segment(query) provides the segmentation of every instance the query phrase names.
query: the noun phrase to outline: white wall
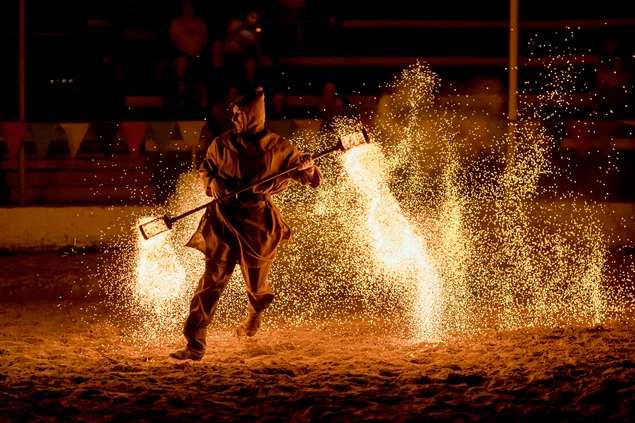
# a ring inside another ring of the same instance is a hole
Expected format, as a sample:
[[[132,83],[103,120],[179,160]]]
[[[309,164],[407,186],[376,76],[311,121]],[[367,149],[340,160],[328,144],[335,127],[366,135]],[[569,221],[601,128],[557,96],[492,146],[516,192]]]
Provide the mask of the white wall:
[[[28,207],[0,208],[0,250],[17,251],[55,249],[73,246],[80,247],[115,247],[119,244],[133,240],[138,236],[137,226],[139,217],[156,215],[158,208],[135,206],[113,206],[107,207],[89,206],[81,207]],[[602,203],[596,206],[573,202],[554,202],[543,206],[534,215],[534,224],[539,225],[544,221],[540,216],[544,213],[554,214],[564,221],[574,218],[580,220],[579,210],[586,207],[592,208],[591,212],[599,214],[600,225],[607,238],[611,240],[612,246],[627,245],[635,246],[635,203]]]
[[[108,207],[86,206],[84,207],[28,207],[0,208],[0,249],[13,251],[28,250],[53,249],[72,246],[83,247],[112,246],[131,237],[136,237],[136,223],[140,217],[153,215],[152,208],[136,206],[112,206]]]

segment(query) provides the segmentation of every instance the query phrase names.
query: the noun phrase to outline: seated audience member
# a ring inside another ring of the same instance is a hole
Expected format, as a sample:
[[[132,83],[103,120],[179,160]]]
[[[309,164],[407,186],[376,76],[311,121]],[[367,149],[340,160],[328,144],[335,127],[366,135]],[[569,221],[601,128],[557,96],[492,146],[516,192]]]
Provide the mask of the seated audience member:
[[[204,20],[194,15],[194,11],[191,1],[184,0],[182,4],[182,15],[172,20],[169,31],[170,40],[175,50],[174,69],[174,74],[176,81],[176,95],[177,109],[187,108],[187,104],[193,101],[201,107],[205,104],[198,104],[204,96],[202,92],[202,62],[201,57],[207,43],[207,26]]]
[[[177,49],[180,56],[186,59],[196,58],[202,53],[207,43],[207,25],[203,19],[194,15],[194,10],[192,4],[189,0],[184,0],[182,4],[182,15],[172,20],[169,33],[172,44]]]
[[[336,117],[345,115],[347,111],[347,103],[345,99],[338,95],[335,83],[328,81],[324,84],[319,106],[320,113],[320,117],[322,121],[322,127],[325,128],[330,127]]]
[[[260,34],[261,30],[258,13],[254,11],[250,11],[244,20],[232,19],[228,24],[225,39],[223,45],[224,57],[227,73],[233,77],[229,84],[241,87],[254,82],[258,62],[260,54]]]

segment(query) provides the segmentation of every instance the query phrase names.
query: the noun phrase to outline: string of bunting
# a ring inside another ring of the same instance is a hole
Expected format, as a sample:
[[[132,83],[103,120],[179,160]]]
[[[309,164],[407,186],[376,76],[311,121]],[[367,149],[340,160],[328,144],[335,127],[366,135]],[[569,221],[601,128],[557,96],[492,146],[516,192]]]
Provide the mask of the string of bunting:
[[[1,125],[2,132],[5,144],[6,144],[9,155],[12,158],[16,158],[20,147],[26,135],[27,129],[26,125],[22,122],[3,122]]]
[[[0,122],[0,142],[4,142],[9,158],[16,158],[23,143],[28,142],[33,142],[37,156],[41,158],[46,156],[49,145],[52,140],[65,140],[68,144],[68,150],[71,158],[75,158],[82,149],[82,144],[88,140],[99,145],[100,150],[105,154],[122,153],[126,151],[133,156],[139,155],[143,150],[154,151],[186,150],[198,146],[201,135],[206,126],[207,121],[195,121],[149,122],[136,121],[113,123],[115,122],[99,122],[93,123],[83,122],[39,123],[9,122]]]
[[[150,122],[151,135],[150,139],[154,144],[147,143],[151,145],[150,146],[149,150],[157,150],[161,152],[168,151],[171,142],[175,136],[175,122],[170,122],[161,121],[157,122]]]
[[[137,121],[121,122],[119,125],[119,135],[123,141],[127,144],[128,150],[132,155],[136,156],[140,154],[145,138],[147,128],[147,124],[144,122]]]
[[[71,158],[75,158],[85,137],[88,130],[89,124],[87,123],[60,123],[66,134],[69,149]]]
[[[55,123],[32,123],[31,126],[31,130],[32,138],[36,148],[37,156],[41,158],[45,157],[48,147],[51,141],[54,137],[59,126],[59,124]]]
[[[184,150],[198,147],[201,136],[206,127],[207,121],[168,121],[156,122],[128,121],[116,123],[108,122],[90,123],[86,122],[36,123],[12,122],[0,122],[0,130],[10,158],[16,158],[20,148],[25,141],[31,138],[39,158],[46,156],[49,145],[52,140],[67,140],[70,158],[76,158],[86,140],[95,138],[101,149],[106,153],[119,152],[122,148],[132,155],[137,156],[143,151],[145,145],[145,151],[159,151]],[[319,121],[295,120],[297,121],[269,121],[269,128],[283,136],[290,136],[299,129],[315,131],[319,126]]]

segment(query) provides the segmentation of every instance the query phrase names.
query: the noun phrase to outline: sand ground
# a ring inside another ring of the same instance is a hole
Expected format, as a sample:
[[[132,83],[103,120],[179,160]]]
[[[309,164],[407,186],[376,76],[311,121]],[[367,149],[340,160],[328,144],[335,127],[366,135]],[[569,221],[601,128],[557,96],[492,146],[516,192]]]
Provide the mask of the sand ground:
[[[28,298],[29,271],[14,269],[24,258],[0,258],[0,285],[4,300],[0,306],[0,421],[74,420],[93,421],[132,420],[150,421],[231,420],[355,421],[360,420],[539,420],[604,420],[633,421],[635,414],[635,326],[617,321],[601,327],[574,327],[493,332],[451,338],[443,343],[415,343],[392,336],[379,326],[352,319],[344,323],[321,321],[294,325],[267,326],[253,339],[237,339],[227,327],[208,334],[209,351],[201,362],[177,362],[166,358],[169,352],[180,345],[180,340],[171,338],[147,347],[127,337],[131,323],[112,316],[104,302],[82,299],[84,293],[60,299],[50,298],[43,284],[41,297]],[[61,271],[52,279],[64,284],[67,273]],[[66,270],[75,271],[70,259]],[[77,273],[86,268],[77,265]]]

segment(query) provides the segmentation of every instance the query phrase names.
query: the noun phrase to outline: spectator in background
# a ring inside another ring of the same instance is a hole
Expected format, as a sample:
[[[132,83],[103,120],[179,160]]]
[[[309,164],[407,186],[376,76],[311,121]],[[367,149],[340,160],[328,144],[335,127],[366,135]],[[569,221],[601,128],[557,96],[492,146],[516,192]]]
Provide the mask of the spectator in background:
[[[206,100],[202,82],[203,66],[203,61],[201,57],[207,43],[207,26],[204,20],[199,17],[195,16],[193,6],[190,0],[182,0],[182,14],[171,21],[169,32],[170,40],[175,50],[174,69],[174,74],[176,81],[176,109],[187,109],[193,102],[199,106],[205,106]]]
[[[207,43],[207,26],[204,20],[194,15],[194,10],[191,1],[187,0],[183,0],[182,5],[182,15],[172,20],[170,27],[170,39],[173,45],[181,54],[179,58],[183,58],[186,60],[198,57],[203,51]]]
[[[619,117],[631,111],[630,98],[632,75],[629,68],[627,60],[620,56],[617,42],[613,39],[609,39],[605,45],[596,74],[596,87],[599,100],[599,111],[603,113],[606,117]]]
[[[245,65],[247,80],[250,83],[254,83],[256,76],[256,71],[261,52],[261,35],[262,29],[259,22],[259,15],[257,11],[251,9],[247,14],[243,22],[243,27],[240,33],[241,38],[246,51],[249,53],[245,61]]]
[[[336,84],[328,80],[324,85],[323,88],[319,106],[320,116],[322,123],[322,128],[329,128],[332,124],[335,118],[336,117],[345,115],[347,111],[347,103],[345,99],[338,95]]]
[[[242,88],[246,85],[254,82],[258,61],[260,54],[260,38],[261,28],[259,22],[259,16],[257,12],[252,10],[248,12],[246,18],[242,21],[238,19],[233,19],[229,21],[223,46],[225,64],[227,69],[228,74],[232,76],[230,84],[238,88]]]
[[[227,77],[223,55],[223,43],[219,40],[214,40],[211,44],[210,64],[208,78],[207,93],[210,111],[208,123],[214,134],[218,134],[226,130],[227,117],[226,104],[225,104],[228,88]]]
[[[247,78],[244,61],[246,52],[241,42],[240,36],[240,32],[242,28],[242,22],[238,19],[231,19],[227,24],[225,37],[223,41],[223,55],[228,77],[228,85],[236,87],[244,85]]]
[[[121,28],[119,43],[114,50],[112,59],[117,83],[122,91],[123,95],[128,95],[146,92],[150,92],[159,87],[162,71],[161,58],[164,53],[165,48],[160,42],[159,33],[165,30],[152,19],[147,19],[147,9],[149,5],[148,0],[131,0],[120,6],[121,10],[113,18],[113,28]],[[161,10],[161,5],[155,5],[157,9]]]
[[[290,42],[289,38],[294,39],[297,46],[303,45],[304,41],[304,29],[306,20],[305,15],[307,6],[305,0],[275,0],[278,7],[276,11],[277,22],[276,29],[279,33],[282,26],[282,31],[280,34],[279,40],[288,44]],[[292,34],[287,31],[292,29]],[[280,37],[286,37],[286,39]]]

